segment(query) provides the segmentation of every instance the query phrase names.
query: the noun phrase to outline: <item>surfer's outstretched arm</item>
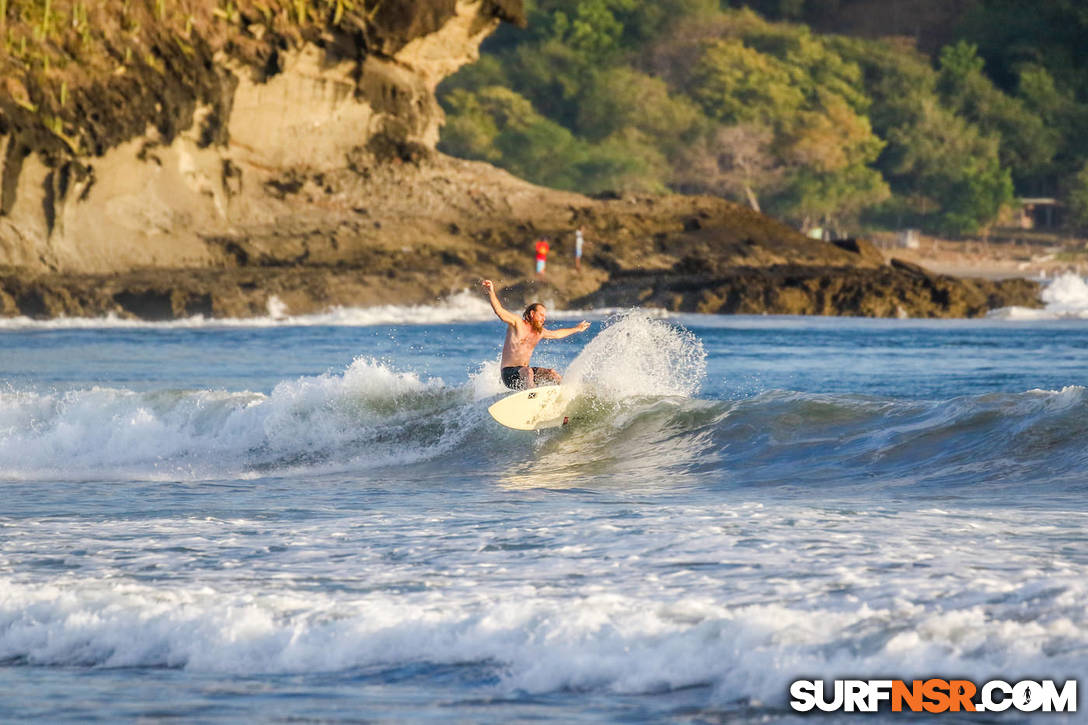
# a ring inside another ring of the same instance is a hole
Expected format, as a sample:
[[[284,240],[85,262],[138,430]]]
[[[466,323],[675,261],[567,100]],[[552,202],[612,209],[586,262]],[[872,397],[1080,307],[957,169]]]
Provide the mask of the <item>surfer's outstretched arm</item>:
[[[541,337],[545,339],[561,339],[571,335],[585,331],[590,327],[590,322],[583,321],[574,327],[554,330],[545,330]]]
[[[518,317],[504,308],[496,295],[493,282],[488,279],[484,279],[481,284],[488,291],[490,303],[495,313],[501,320],[510,325],[516,326],[519,320]]]

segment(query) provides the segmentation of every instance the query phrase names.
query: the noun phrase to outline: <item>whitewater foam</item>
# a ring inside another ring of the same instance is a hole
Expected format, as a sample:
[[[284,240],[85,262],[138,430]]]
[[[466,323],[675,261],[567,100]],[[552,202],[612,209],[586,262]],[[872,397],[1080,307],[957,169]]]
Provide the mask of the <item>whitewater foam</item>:
[[[410,463],[439,455],[488,421],[485,412],[487,401],[508,391],[501,385],[497,359],[482,362],[464,385],[449,386],[440,378],[422,379],[416,372],[396,370],[392,364],[359,357],[342,372],[279,381],[269,393],[215,390],[155,390],[142,392],[102,386],[64,391],[0,390],[0,477],[12,480],[55,478],[77,480],[105,477],[196,480],[219,477],[243,477],[256,470],[305,468],[314,471]],[[600,398],[618,402],[636,396],[687,396],[694,393],[705,371],[705,353],[693,334],[650,315],[631,313],[612,318],[604,330],[587,344],[566,373],[570,385],[590,388]]]
[[[278,383],[269,395],[251,392],[161,390],[145,392],[99,387],[59,392],[0,391],[0,477],[13,480],[59,477],[65,480],[105,476],[190,480],[224,476],[240,476],[255,467],[280,466],[290,470],[292,460],[317,465],[364,467],[408,462],[443,451],[478,423],[481,417],[465,390],[446,386],[440,378],[422,379],[413,372],[401,372],[369,358],[358,358],[341,374],[326,374]],[[399,442],[384,442],[395,430]]]
[[[1088,284],[1085,279],[1073,273],[1066,273],[1049,281],[1040,294],[1040,299],[1046,306],[1042,309],[1034,309],[1014,306],[993,311],[989,316],[1000,319],[1031,321],[1066,319],[1088,319]]]
[[[400,519],[396,530],[382,517],[365,518],[341,534],[342,523],[277,530],[265,521],[162,521],[136,535],[154,548],[100,552],[107,566],[97,577],[64,575],[42,584],[0,574],[0,661],[59,666],[110,667],[168,667],[242,675],[335,672],[356,668],[489,663],[498,693],[574,691],[653,693],[698,686],[710,688],[714,702],[745,700],[781,705],[790,679],[818,672],[830,677],[872,672],[908,678],[951,672],[982,680],[997,676],[1076,676],[1084,673],[1088,602],[1084,565],[1062,558],[1040,571],[1035,559],[1068,511],[1025,525],[1018,512],[962,515],[938,510],[894,514],[883,510],[838,512],[750,505],[668,509],[627,519],[564,511],[536,515],[507,530],[464,528],[456,516],[430,511]],[[129,574],[164,556],[193,559],[168,566],[190,580],[140,583]],[[238,581],[222,566],[247,550],[254,578]],[[342,584],[343,590],[309,591],[307,575]],[[116,540],[101,534],[78,539],[83,550]],[[60,524],[47,523],[33,535],[67,537]],[[551,542],[546,548],[517,546],[534,538]]]
[[[383,325],[429,324],[486,320],[493,316],[490,305],[477,294],[465,290],[450,296],[440,304],[410,306],[384,305],[362,308],[336,306],[323,313],[300,315],[289,314],[286,304],[276,296],[269,297],[267,304],[267,315],[248,318],[208,318],[201,315],[174,320],[152,321],[122,318],[114,314],[96,318],[76,318],[64,317],[47,320],[36,320],[25,317],[0,318],[0,330],[129,328],[134,329],[157,329],[299,327],[317,326],[360,327]]]
[[[244,318],[210,318],[200,315],[174,320],[156,321],[122,318],[112,313],[103,317],[91,318],[64,317],[46,320],[38,320],[20,316],[0,319],[0,330],[75,329],[166,329],[308,327],[366,327],[382,325],[420,325],[488,321],[496,319],[489,303],[479,294],[469,290],[463,290],[434,305],[381,305],[363,308],[336,306],[323,313],[296,315],[290,314],[287,305],[274,295],[267,300],[267,315]],[[571,311],[559,309],[548,310],[552,319],[584,318],[601,319],[616,312],[611,308],[597,310]]]
[[[1083,488],[1080,477],[1087,463],[1077,423],[1088,405],[1085,387],[968,396],[940,401],[913,401],[865,396],[772,391],[732,402],[690,398],[702,378],[702,348],[681,329],[663,321],[623,317],[590,342],[566,374],[578,393],[570,411],[581,423],[568,434],[534,436],[533,460],[522,463],[521,445],[486,415],[487,406],[506,390],[499,381],[497,360],[483,361],[465,384],[454,386],[368,358],[358,358],[342,372],[280,381],[269,394],[215,390],[163,390],[144,392],[102,387],[54,392],[0,390],[0,480],[172,480],[251,479],[268,473],[359,471],[439,460],[454,447],[461,462],[493,457],[495,446],[514,446],[502,457],[518,467],[501,475],[502,482],[520,487],[567,485],[586,472],[623,474],[628,486],[653,485],[667,471],[671,486],[699,486],[701,470],[723,485],[827,486],[940,486],[948,491],[990,486],[1023,486],[1046,480],[1051,493],[1064,495]],[[747,470],[744,480],[716,475],[729,470]],[[613,380],[607,372],[625,368],[627,375]],[[627,368],[606,365],[606,361],[631,361]]]

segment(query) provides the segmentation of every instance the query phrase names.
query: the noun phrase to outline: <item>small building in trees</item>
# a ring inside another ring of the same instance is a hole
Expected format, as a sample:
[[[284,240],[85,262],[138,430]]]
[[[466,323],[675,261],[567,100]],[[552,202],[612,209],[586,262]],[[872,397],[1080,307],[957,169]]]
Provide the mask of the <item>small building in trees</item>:
[[[1019,210],[1017,214],[1017,226],[1022,229],[1034,229],[1038,228],[1049,229],[1060,225],[1062,221],[1062,214],[1061,203],[1053,198],[1035,197],[1037,198],[1022,198],[1018,199]]]
[[[920,237],[919,230],[915,229],[905,229],[898,232],[896,238],[897,246],[901,248],[914,249],[920,248]]]

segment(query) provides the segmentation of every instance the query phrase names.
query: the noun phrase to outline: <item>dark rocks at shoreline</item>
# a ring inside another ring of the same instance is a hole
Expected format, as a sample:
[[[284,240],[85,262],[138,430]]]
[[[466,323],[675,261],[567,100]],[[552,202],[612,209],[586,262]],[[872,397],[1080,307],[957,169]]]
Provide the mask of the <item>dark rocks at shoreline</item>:
[[[535,299],[569,309],[653,307],[678,312],[936,318],[982,317],[991,310],[1010,306],[1038,307],[1039,283],[1024,279],[984,280],[935,275],[906,262],[870,268],[791,265],[739,266],[708,273],[694,268],[699,262],[687,257],[667,271],[616,271],[589,294],[570,295],[563,284],[526,277],[500,285],[500,298],[513,310]],[[201,315],[207,318],[244,318],[271,314],[270,300],[276,299],[291,314],[319,313],[337,306],[371,306],[383,304],[440,304],[449,294],[474,286],[475,277],[462,279],[462,284],[444,282],[423,268],[375,271],[357,267],[295,267],[194,270],[150,270],[114,275],[41,275],[26,277],[13,270],[0,275],[0,315],[37,318],[118,316],[122,318],[160,321]]]
[[[282,268],[145,270],[130,273],[103,275],[38,275],[26,278],[16,272],[0,273],[0,316],[23,316],[35,319],[117,316],[122,319],[161,321],[197,316],[209,318],[246,318],[270,315],[273,311],[272,301],[276,300],[291,314],[319,313],[340,305],[371,306],[402,301],[406,304],[417,304],[430,301],[412,273],[394,281],[357,268],[292,267]]]
[[[890,265],[874,269],[788,265],[777,265],[766,267],[737,267],[720,274],[678,273],[625,273],[614,276],[596,292],[572,301],[575,307],[622,307],[647,306],[685,312],[735,314],[767,314],[934,318],[967,318],[983,316],[993,309],[1011,306],[1038,307],[1039,283],[1024,279],[993,280],[960,278],[931,274],[920,268],[909,270]]]

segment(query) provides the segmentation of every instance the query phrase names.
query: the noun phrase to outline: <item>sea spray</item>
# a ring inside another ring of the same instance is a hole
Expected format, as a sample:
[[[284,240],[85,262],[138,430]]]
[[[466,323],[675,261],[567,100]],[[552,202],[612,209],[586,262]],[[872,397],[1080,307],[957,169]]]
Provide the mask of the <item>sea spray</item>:
[[[501,381],[501,369],[499,359],[496,355],[495,359],[483,362],[478,367],[469,377],[469,385],[472,391],[473,400],[479,401],[510,393],[510,389],[506,388]]]
[[[1078,275],[1071,273],[1067,273],[1055,279],[1044,289],[1040,295],[1041,300],[1047,305],[1047,309],[1061,315],[1084,317],[1088,316],[1088,283]]]
[[[696,394],[706,374],[706,353],[702,344],[694,334],[672,323],[651,317],[641,311],[636,310],[622,313],[609,319],[600,333],[590,341],[568,369],[564,382],[572,385],[590,388],[597,397],[614,401],[641,396],[671,396],[690,397]]]

